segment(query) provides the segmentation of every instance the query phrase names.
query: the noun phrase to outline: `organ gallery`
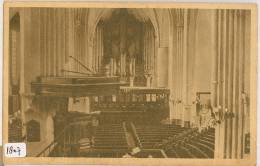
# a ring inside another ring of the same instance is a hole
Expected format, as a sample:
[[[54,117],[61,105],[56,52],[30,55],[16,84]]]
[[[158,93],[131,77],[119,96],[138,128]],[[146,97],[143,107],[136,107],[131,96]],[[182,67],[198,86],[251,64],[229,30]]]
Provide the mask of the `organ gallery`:
[[[120,158],[207,158],[230,159],[245,159],[250,157],[250,119],[252,115],[250,107],[250,58],[251,10],[225,9],[203,9],[132,8],[35,8],[11,8],[9,12],[9,52],[8,121],[8,142],[26,142],[29,157],[97,157]]]

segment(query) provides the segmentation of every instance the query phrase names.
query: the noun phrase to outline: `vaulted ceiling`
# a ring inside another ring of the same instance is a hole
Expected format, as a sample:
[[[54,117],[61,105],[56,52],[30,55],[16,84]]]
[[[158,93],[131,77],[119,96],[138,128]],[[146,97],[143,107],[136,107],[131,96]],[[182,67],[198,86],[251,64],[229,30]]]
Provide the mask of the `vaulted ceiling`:
[[[130,8],[126,9],[106,9],[103,13],[100,19],[101,20],[105,21],[110,19],[112,16],[114,12],[116,14],[124,10],[125,11],[129,14],[135,17],[138,21],[143,22],[149,21],[150,20],[149,16],[147,12],[147,10],[141,9],[135,9]]]

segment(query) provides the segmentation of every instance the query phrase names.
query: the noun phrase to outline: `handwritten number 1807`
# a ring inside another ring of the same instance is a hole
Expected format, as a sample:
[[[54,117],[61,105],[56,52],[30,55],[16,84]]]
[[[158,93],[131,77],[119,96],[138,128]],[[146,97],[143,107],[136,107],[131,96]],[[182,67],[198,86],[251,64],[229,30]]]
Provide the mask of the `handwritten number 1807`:
[[[20,155],[21,150],[20,147],[13,148],[15,147],[11,146],[9,147],[7,147],[6,151],[7,149],[7,154],[9,154],[18,153],[19,157]]]

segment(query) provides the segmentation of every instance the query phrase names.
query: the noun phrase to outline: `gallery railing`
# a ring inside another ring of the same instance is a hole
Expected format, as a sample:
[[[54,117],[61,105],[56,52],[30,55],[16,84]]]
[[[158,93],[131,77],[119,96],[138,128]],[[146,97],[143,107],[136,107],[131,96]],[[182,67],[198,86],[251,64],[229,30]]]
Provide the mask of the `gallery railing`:
[[[57,156],[55,155],[58,154],[60,156],[65,156],[65,145],[63,141],[63,145],[61,142],[61,140],[65,139],[65,133],[70,125],[68,125],[68,126],[64,128],[64,129],[54,141],[52,142],[35,157],[47,157],[51,155]],[[64,148],[61,148],[61,147],[62,144],[63,146],[62,147]]]
[[[37,157],[43,157],[50,156],[61,157],[70,156],[71,154],[75,154],[77,153],[78,141],[81,137],[82,138],[86,137],[85,133],[87,133],[86,130],[88,129],[87,126],[89,123],[89,118],[84,118],[82,119],[74,119],[78,121],[76,121],[72,120],[63,130],[59,132],[58,136],[55,137],[54,141],[50,143],[47,147],[38,154]]]
[[[159,110],[163,109],[168,108],[168,105],[170,90],[165,88],[157,88],[137,87],[120,87],[119,93],[115,95],[103,96],[93,96],[91,99],[91,104],[92,110],[97,111],[138,111],[155,110]]]

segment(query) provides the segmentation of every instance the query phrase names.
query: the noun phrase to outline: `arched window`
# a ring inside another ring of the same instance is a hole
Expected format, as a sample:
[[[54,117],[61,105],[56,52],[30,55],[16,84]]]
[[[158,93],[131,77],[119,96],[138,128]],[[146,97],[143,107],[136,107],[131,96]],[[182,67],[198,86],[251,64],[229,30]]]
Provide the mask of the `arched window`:
[[[28,122],[26,127],[27,139],[28,142],[39,142],[40,140],[40,123],[34,120],[32,120]]]
[[[9,124],[8,124],[9,126],[8,131],[9,129],[8,133],[9,131],[8,140],[10,142],[18,142],[22,141],[23,137],[22,139],[22,122],[21,120],[17,118],[13,119],[10,118],[9,120]]]

